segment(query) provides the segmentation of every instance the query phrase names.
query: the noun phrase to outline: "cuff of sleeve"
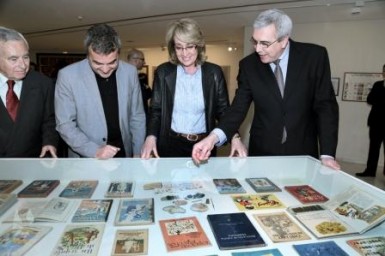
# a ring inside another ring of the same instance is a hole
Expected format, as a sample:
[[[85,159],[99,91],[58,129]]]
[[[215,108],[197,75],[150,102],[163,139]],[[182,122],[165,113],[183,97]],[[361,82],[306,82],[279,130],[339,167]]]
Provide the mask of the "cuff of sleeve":
[[[219,140],[219,141],[214,145],[218,147],[223,145],[227,140],[227,138],[225,134],[221,129],[217,128],[216,128],[211,132],[213,133],[217,136]]]

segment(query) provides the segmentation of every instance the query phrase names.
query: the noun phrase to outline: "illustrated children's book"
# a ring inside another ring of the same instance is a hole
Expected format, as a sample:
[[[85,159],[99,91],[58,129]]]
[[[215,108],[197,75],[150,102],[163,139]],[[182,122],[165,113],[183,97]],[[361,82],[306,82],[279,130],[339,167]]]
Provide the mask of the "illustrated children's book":
[[[248,210],[269,209],[284,208],[285,206],[278,197],[273,194],[268,194],[252,195],[246,194],[248,195],[237,195],[231,196],[233,201],[239,210],[243,211]]]
[[[259,214],[254,214],[253,216],[264,230],[273,242],[285,242],[292,241],[307,240],[311,239],[288,215],[284,212],[275,212],[277,213]]]
[[[69,182],[69,183],[65,188],[60,194],[59,196],[61,197],[72,198],[90,198],[98,184],[98,180],[74,180]]]
[[[36,180],[32,182],[28,185],[28,186],[18,193],[18,197],[22,198],[41,197],[46,197],[60,184],[60,180]]]
[[[361,234],[372,228],[385,220],[385,206],[380,199],[376,198],[375,195],[366,192],[356,187],[352,186],[347,189],[328,201],[328,202],[322,205],[314,205],[294,207],[289,207],[288,211],[294,216],[318,238],[322,238],[343,235],[358,233]]]
[[[18,187],[23,183],[22,180],[0,180],[0,193],[10,193]]]
[[[348,246],[349,245],[357,251],[360,255],[365,256],[372,256],[385,255],[385,236],[380,236],[382,237],[372,237],[366,238],[352,239],[347,241]]]
[[[23,255],[30,249],[49,232],[53,228],[45,226],[25,226],[21,225],[19,226],[13,226],[9,228],[0,234],[0,255],[5,255],[19,256]]]
[[[260,177],[262,178],[247,178],[245,179],[248,184],[258,193],[275,192],[281,192],[282,190],[269,179],[265,177]]]
[[[115,181],[111,182],[108,188],[106,194],[105,192],[105,197],[131,197],[133,196],[134,182],[130,181]]]
[[[233,251],[232,256],[283,256],[283,255],[278,249],[274,248],[275,249],[270,249],[254,251],[246,252],[234,252]]]
[[[71,224],[66,226],[64,231],[60,237],[51,255],[52,256],[80,256],[78,255],[87,256],[97,256],[103,234],[104,228],[104,224],[82,224],[74,225],[76,224]]]
[[[116,233],[113,245],[112,256],[118,256],[141,255],[148,255],[148,229],[138,229],[136,230],[117,230]]]
[[[237,213],[215,214],[207,215],[207,218],[218,245],[219,249],[224,250],[245,248],[266,246],[266,244],[262,238],[245,213],[241,212],[242,213]]]
[[[220,194],[229,194],[246,193],[246,192],[237,179],[233,178],[226,178],[222,179],[213,179],[213,181],[217,189]]]
[[[319,242],[304,244],[298,244],[293,245],[294,249],[297,251],[300,256],[308,256],[312,255],[323,256],[349,256],[346,252],[333,241],[328,241],[324,242]]]
[[[121,199],[116,216],[115,221],[115,225],[137,225],[150,224],[154,222],[154,202],[153,198],[148,198],[138,199],[131,198],[127,199]]]
[[[304,204],[315,203],[322,203],[328,201],[328,198],[308,185],[296,185],[294,186],[285,186],[284,188],[292,195],[302,203]]]
[[[0,216],[1,216],[10,208],[17,202],[17,198],[15,194],[1,194],[0,192]]]
[[[197,218],[195,217],[188,217],[184,218],[172,219],[160,220],[159,223],[166,246],[168,252],[197,248],[202,247],[210,246],[211,244],[209,240],[201,226]]]
[[[113,200],[111,199],[105,199],[101,200],[95,199],[83,199],[80,204],[73,216],[72,218],[72,222],[106,222],[108,217]]]
[[[34,217],[34,221],[37,222],[65,222],[68,218],[71,213],[72,213],[77,202],[75,201],[64,198],[52,198],[47,202],[41,210]]]

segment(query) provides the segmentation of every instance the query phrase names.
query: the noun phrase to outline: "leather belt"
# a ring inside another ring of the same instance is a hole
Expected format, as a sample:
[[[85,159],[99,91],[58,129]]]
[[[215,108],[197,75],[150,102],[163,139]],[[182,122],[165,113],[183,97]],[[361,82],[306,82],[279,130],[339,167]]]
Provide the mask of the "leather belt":
[[[195,134],[190,134],[178,133],[171,130],[170,133],[171,136],[178,137],[182,137],[189,141],[194,142],[196,142],[201,140],[207,136],[207,133]]]

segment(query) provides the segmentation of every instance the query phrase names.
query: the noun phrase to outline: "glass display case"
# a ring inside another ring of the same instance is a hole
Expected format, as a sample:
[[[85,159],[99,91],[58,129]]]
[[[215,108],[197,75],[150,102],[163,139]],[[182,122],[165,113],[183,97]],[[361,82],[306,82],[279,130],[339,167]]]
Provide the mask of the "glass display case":
[[[195,165],[190,158],[166,158],[145,160],[139,159],[112,159],[106,160],[84,159],[4,159],[0,160],[0,179],[21,179],[24,183],[13,192],[17,193],[34,180],[43,179],[60,179],[60,185],[50,194],[47,199],[57,197],[71,180],[99,180],[91,199],[104,199],[107,188],[112,181],[134,181],[133,198],[154,198],[154,223],[140,226],[118,226],[114,225],[120,198],[113,198],[113,203],[105,227],[99,250],[98,255],[111,255],[116,230],[143,229],[148,229],[148,255],[166,255],[167,252],[159,224],[161,220],[196,216],[212,245],[205,247],[193,248],[169,253],[173,255],[230,255],[234,252],[244,252],[277,248],[285,255],[297,255],[292,244],[299,244],[330,240],[334,241],[349,255],[359,255],[345,242],[350,239],[377,236],[385,234],[385,224],[381,224],[360,235],[341,236],[333,239],[317,239],[304,228],[305,232],[310,236],[311,240],[277,243],[272,242],[269,237],[252,216],[252,214],[285,211],[285,209],[272,209],[250,210],[245,212],[266,243],[265,247],[248,248],[233,250],[219,250],[213,233],[207,220],[207,214],[240,212],[230,194],[220,194],[214,184],[212,179],[231,178],[236,178],[248,194],[257,194],[247,182],[245,178],[267,177],[283,191],[274,193],[283,203],[286,207],[302,204],[285,190],[283,186],[308,184],[330,199],[353,185],[384,200],[385,206],[385,192],[343,172],[333,170],[321,165],[319,161],[313,158],[305,156],[293,156],[289,157],[264,157],[230,158],[224,157],[212,158],[206,163],[199,166]],[[28,251],[26,255],[50,255],[65,227],[71,223],[71,217],[65,223],[38,223],[53,228],[50,232]],[[165,211],[166,207],[172,203],[173,196],[187,199],[192,198],[197,202],[207,203],[207,211],[196,210],[190,207],[190,200],[184,208],[185,213]],[[35,200],[38,204],[40,199],[19,198],[16,204],[0,217],[0,230],[4,230],[14,224],[3,222],[22,202]],[[159,182],[164,186],[159,187]],[[194,198],[198,193],[199,197]]]

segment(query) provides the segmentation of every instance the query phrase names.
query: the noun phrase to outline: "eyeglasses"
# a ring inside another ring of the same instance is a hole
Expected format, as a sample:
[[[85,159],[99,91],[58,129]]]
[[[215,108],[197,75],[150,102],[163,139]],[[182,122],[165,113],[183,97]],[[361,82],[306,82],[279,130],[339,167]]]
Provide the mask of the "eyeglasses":
[[[191,45],[184,47],[178,46],[174,46],[175,51],[180,53],[184,51],[188,52],[192,52],[198,47],[195,45]]]
[[[145,60],[145,58],[135,57],[131,59],[137,60],[140,60],[144,62]]]
[[[250,42],[254,45],[252,46],[257,47],[259,45],[262,47],[260,48],[266,49],[268,48],[275,43],[279,41],[279,39],[276,39],[276,40],[272,42],[264,41],[259,41],[255,40],[252,36],[250,39]]]

